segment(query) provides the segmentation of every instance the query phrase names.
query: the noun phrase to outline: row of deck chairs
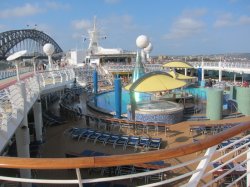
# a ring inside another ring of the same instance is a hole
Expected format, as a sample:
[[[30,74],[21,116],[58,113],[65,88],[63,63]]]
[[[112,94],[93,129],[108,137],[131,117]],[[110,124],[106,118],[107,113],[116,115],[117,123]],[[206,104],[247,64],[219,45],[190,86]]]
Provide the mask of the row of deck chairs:
[[[242,146],[242,148],[249,148],[250,146],[250,137],[246,138],[242,140],[241,139],[240,141],[241,137],[235,137],[231,138],[220,143],[217,148],[219,150],[223,148],[227,148],[222,152],[224,154],[229,151],[235,149],[236,149]],[[235,152],[235,155],[239,154],[241,151],[241,149],[240,149]]]
[[[235,124],[221,125],[210,126],[200,125],[190,127],[190,133],[197,135],[200,134],[213,135],[228,129],[238,124],[239,123],[233,123]]]
[[[156,149],[156,150],[160,149],[161,143],[161,138],[153,138],[138,136],[132,136],[115,134],[97,131],[93,129],[87,128],[72,128],[66,131],[66,132],[70,134],[71,138],[79,141],[84,139],[86,141],[84,142],[92,141],[95,143],[94,144],[98,142],[103,144],[104,146],[108,144],[112,144],[114,149],[117,146],[123,146],[124,151],[127,147],[131,147],[135,149],[133,150],[136,151],[140,148],[141,148],[146,151]]]
[[[161,132],[165,132],[169,131],[169,128],[165,126],[160,126],[160,125],[156,123],[154,124],[152,123],[136,124],[137,125],[124,123],[113,122],[107,121],[107,120],[92,116],[88,116],[90,120],[90,124],[92,124],[99,129],[112,130],[118,129],[119,131],[126,130],[126,134],[130,132],[130,130],[134,130],[136,133],[140,132],[144,133],[149,134],[149,132],[154,132],[154,135],[158,135],[160,131]]]
[[[125,166],[109,167],[101,168],[101,174],[102,176],[106,175],[113,176],[117,176],[133,174],[144,172],[152,170],[156,170],[155,169],[133,165],[123,165]],[[87,149],[85,150],[84,150],[80,153],[68,152],[64,153],[67,158],[80,157],[89,157],[96,156],[94,157],[101,156],[108,156],[111,154],[107,154],[102,152],[100,152]],[[140,179],[144,179],[146,184],[150,181],[156,180],[160,181],[163,180],[164,175],[162,174],[164,173],[159,173],[157,174],[146,176],[141,177]],[[144,163],[147,164],[155,166],[159,166],[162,168],[161,166],[166,167],[169,165],[164,162],[165,161],[157,161],[155,162]],[[97,170],[97,168],[93,169],[90,169],[89,173],[93,172],[93,170]]]
[[[83,89],[84,88],[75,86],[71,89],[67,88],[64,90],[65,94],[61,97],[59,104],[60,109],[60,113],[65,116],[69,118],[72,118],[76,120],[81,118],[83,114],[81,108],[76,106],[72,106],[70,105],[76,98],[77,97],[83,92]]]
[[[42,114],[44,126],[55,126],[63,124],[67,122],[66,120],[61,117],[54,114],[48,111],[47,112],[43,112]]]

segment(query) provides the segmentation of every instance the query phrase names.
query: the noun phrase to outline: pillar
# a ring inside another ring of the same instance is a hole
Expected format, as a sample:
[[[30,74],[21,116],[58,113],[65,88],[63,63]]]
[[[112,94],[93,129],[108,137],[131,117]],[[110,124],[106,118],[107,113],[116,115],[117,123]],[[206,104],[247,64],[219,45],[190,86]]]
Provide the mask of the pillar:
[[[250,153],[248,145],[247,147],[248,151],[247,152],[247,169],[246,174],[247,172],[247,177],[246,184],[250,184]]]
[[[211,120],[218,120],[222,119],[223,103],[223,90],[217,89],[208,89],[207,92],[207,108],[206,113],[207,117]]]
[[[135,113],[136,107],[135,92],[134,91],[130,91],[130,97],[131,111],[131,120],[134,121],[135,121]]]
[[[93,73],[93,82],[94,90],[94,94],[97,94],[98,92],[98,74],[96,70],[94,70]]]
[[[240,87],[236,87],[236,99],[238,106],[238,112],[239,112],[245,115],[250,115],[250,88]]]
[[[234,86],[230,86],[230,99],[236,99],[236,87]]]
[[[27,123],[27,116],[26,116],[23,121],[22,123],[17,129],[15,133],[16,140],[17,154],[18,157],[27,158],[31,157],[30,156],[29,147],[30,140],[29,129],[26,123]],[[31,170],[29,169],[20,169],[20,177],[23,178],[31,178]],[[22,186],[25,187],[31,186],[31,184],[23,183],[22,182]]]
[[[121,118],[122,106],[122,91],[121,80],[120,78],[116,78],[115,81],[115,85],[114,83],[115,89],[115,109],[116,113],[115,117],[117,118]]]
[[[25,83],[21,82],[23,83],[19,83],[21,94],[23,98],[24,102],[23,115],[24,116],[23,120],[17,129],[15,133],[16,141],[17,153],[18,157],[20,157],[29,158],[30,156],[29,146],[30,142],[30,137],[28,125],[27,110],[27,97],[26,92]],[[21,178],[31,178],[31,170],[29,169],[20,169],[20,174]],[[22,187],[30,187],[31,185],[32,184],[22,183]]]
[[[33,107],[34,121],[36,137],[36,141],[42,142],[43,140],[43,136],[42,132],[43,126],[42,113],[42,109],[40,97],[39,97],[37,101],[34,103]]]
[[[202,68],[198,68],[198,74],[197,72],[198,76],[198,81],[200,82],[202,79]]]
[[[234,73],[234,85],[236,82],[236,75],[237,75],[235,71]]]
[[[187,76],[187,68],[184,69],[185,76]]]
[[[205,77],[205,71],[203,67],[202,69],[201,72],[202,70],[201,76],[201,80],[204,81]]]
[[[222,63],[220,58],[219,65],[219,82],[223,81],[222,80]]]

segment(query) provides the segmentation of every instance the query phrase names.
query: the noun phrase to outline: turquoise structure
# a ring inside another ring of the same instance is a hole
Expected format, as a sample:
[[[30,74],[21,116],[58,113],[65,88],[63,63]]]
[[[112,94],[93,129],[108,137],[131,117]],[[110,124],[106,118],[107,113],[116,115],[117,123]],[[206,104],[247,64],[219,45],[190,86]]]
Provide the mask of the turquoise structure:
[[[250,88],[242,87],[236,87],[236,99],[238,106],[238,112],[239,112],[245,115],[250,115]]]
[[[145,74],[145,70],[141,60],[141,53],[140,55],[138,51],[137,50],[136,62],[132,77],[133,78],[132,80],[133,84],[134,82]]]
[[[115,117],[117,118],[121,118],[122,106],[122,87],[121,80],[120,78],[116,78],[114,83],[115,87],[115,110],[116,112]]]
[[[223,90],[218,89],[214,89],[210,88],[212,89],[207,89],[207,106],[206,113],[207,117],[211,120],[218,120],[222,119],[223,103]]]
[[[234,86],[230,86],[230,99],[231,99],[235,100],[236,98],[236,87]]]

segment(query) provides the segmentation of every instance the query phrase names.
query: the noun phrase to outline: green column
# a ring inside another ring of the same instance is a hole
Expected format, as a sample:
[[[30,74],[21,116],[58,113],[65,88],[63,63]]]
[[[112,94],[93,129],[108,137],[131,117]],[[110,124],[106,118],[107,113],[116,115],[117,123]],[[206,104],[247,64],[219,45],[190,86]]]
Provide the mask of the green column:
[[[250,88],[241,87],[237,87],[236,90],[236,100],[238,104],[238,112],[239,112],[245,115],[250,115]]]
[[[230,99],[236,99],[236,87],[234,86],[230,86]]]
[[[222,119],[223,101],[223,90],[217,89],[207,89],[207,106],[206,113],[207,117],[211,120],[218,120]]]

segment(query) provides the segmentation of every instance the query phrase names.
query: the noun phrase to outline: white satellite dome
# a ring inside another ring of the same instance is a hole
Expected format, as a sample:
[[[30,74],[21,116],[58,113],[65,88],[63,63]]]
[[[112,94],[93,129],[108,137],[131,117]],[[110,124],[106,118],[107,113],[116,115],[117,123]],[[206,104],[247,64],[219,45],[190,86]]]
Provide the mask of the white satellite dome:
[[[149,41],[148,37],[144,35],[141,35],[137,37],[136,42],[137,47],[142,48],[144,48],[148,46],[149,45]]]
[[[153,46],[152,43],[149,43],[147,47],[143,49],[145,51],[143,52],[149,53],[153,50]]]
[[[55,49],[53,45],[49,43],[48,43],[44,45],[43,48],[44,53],[48,56],[50,56],[54,53]]]

